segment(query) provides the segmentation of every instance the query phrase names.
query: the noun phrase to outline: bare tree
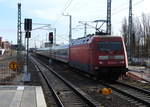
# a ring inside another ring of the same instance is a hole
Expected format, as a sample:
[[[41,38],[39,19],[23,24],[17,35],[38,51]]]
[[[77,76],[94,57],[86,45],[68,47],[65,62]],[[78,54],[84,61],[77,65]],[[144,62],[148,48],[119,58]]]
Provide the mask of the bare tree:
[[[143,13],[142,16],[142,23],[144,38],[144,45],[145,57],[146,55],[148,59],[149,53],[149,47],[150,49],[149,45],[150,31],[150,16],[147,15]]]
[[[132,50],[132,57],[136,57],[140,59],[143,58],[147,59],[148,58],[150,57],[150,16],[146,14],[143,13],[141,16],[141,18],[137,17],[133,18],[132,31],[131,38],[129,38],[128,30],[128,26],[127,19],[125,18],[123,19],[121,32],[125,40],[125,43],[128,44],[129,44],[130,39],[131,41],[130,47]],[[130,51],[129,49],[128,52]]]

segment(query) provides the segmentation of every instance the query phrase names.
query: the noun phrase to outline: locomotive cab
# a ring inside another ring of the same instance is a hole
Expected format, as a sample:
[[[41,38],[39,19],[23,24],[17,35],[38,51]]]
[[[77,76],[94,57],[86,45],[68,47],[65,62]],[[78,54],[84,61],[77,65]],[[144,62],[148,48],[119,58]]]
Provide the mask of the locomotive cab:
[[[119,78],[120,75],[124,75],[126,73],[128,65],[127,62],[127,58],[125,46],[123,40],[123,39],[124,38],[115,36],[116,37],[110,36],[101,37],[97,37],[93,38],[92,44],[93,49],[92,53],[93,58],[91,62],[93,63],[93,71],[100,77],[98,78],[111,79],[111,80],[113,79],[115,80]]]
[[[110,36],[104,35],[106,36],[92,35],[94,36],[90,36],[73,40],[71,42],[69,52],[69,64],[73,67],[78,69],[89,74],[91,74],[98,77],[99,79],[112,80],[116,80],[118,79],[120,75],[125,74],[127,70],[127,58],[125,46],[123,40],[123,38],[118,36]]]

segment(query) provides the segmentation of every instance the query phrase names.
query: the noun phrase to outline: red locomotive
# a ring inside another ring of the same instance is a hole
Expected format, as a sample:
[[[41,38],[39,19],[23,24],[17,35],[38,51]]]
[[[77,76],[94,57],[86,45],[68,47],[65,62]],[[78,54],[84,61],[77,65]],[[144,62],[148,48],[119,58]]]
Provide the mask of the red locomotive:
[[[42,50],[40,49],[38,49],[37,53],[48,57],[52,59],[58,60],[69,64],[71,66],[80,70],[96,76],[100,78],[100,79],[111,80],[116,80],[120,77],[118,76],[125,74],[128,70],[128,64],[127,55],[124,42],[122,37],[118,36],[106,36],[93,35],[95,36],[91,36],[72,40],[68,47],[67,45],[64,46],[54,46],[50,48],[46,48]]]

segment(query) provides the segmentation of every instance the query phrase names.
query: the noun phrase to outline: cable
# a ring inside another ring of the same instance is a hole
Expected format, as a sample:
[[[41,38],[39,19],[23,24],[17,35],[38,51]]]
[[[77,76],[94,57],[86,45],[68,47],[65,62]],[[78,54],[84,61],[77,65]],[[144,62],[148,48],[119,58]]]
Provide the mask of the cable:
[[[62,18],[62,15],[61,14],[65,12],[68,7],[69,9],[69,7],[73,1],[74,0],[68,0],[65,5],[64,7],[60,13],[61,13],[58,17],[54,23],[54,27],[58,21]],[[60,17],[59,18],[59,16],[60,16]]]
[[[116,12],[114,12],[113,11],[112,16],[117,14],[128,8],[129,7],[125,7],[121,9]],[[139,0],[138,2],[134,3],[133,4],[133,5],[137,5],[145,1],[143,0]]]
[[[66,8],[70,8],[69,7],[73,1],[74,0],[70,0],[69,4],[67,4],[69,5],[64,8],[64,12],[68,9]]]
[[[113,10],[118,10],[120,7],[123,8],[127,7],[125,8],[128,8],[128,3],[124,4],[126,3],[124,3],[120,5],[119,6],[112,9]],[[144,1],[145,0],[140,0],[135,3],[132,5],[136,5]],[[121,9],[121,10],[122,10],[123,9]],[[125,6],[125,7],[124,7],[124,6]]]
[[[122,3],[122,4],[114,8],[111,10],[118,10],[118,7],[120,8],[121,6],[121,8],[129,4],[125,3]]]
[[[117,9],[117,11],[112,13],[112,15],[118,14],[119,13],[128,8],[128,6],[123,7],[125,6],[122,5],[128,5],[126,4],[122,4],[118,7],[122,7],[121,8],[122,9],[118,10],[119,8],[115,8],[111,10],[116,10]],[[64,7],[61,12],[62,13],[66,11],[69,7],[73,1],[74,0],[67,0],[67,1]],[[58,20],[57,18],[53,25],[55,26],[58,21],[62,18],[61,14],[58,18]],[[137,5],[144,1],[145,0],[141,0],[135,3],[133,4],[136,5]]]
[[[63,39],[65,41],[69,42],[69,37],[68,40],[65,38],[59,35],[59,38],[56,39]],[[58,35],[57,34],[57,36],[58,36]]]

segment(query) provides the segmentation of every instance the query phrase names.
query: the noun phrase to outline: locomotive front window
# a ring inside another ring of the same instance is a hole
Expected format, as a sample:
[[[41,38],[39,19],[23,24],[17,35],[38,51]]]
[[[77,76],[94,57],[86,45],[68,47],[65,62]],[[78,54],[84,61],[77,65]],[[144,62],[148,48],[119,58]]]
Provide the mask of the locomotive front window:
[[[122,43],[120,42],[99,42],[98,44],[98,48],[102,51],[118,51],[122,49]]]

